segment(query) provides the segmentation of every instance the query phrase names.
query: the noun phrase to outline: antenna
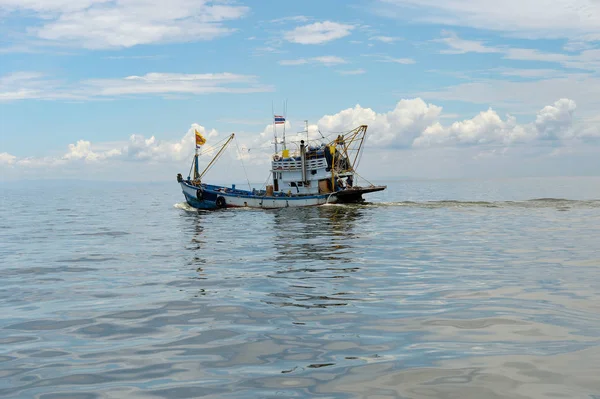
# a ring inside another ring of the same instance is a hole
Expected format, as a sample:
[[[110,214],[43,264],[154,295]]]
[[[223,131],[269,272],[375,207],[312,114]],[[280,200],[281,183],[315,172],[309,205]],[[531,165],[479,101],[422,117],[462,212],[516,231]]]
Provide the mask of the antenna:
[[[309,120],[305,120],[305,128],[307,139],[307,145],[309,141],[308,121]]]

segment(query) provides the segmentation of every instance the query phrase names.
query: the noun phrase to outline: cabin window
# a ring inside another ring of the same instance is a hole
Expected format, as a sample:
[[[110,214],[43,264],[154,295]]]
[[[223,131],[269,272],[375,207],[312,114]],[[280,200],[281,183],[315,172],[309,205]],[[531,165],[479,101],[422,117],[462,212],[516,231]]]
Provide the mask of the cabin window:
[[[312,171],[311,169],[311,174],[314,175],[318,172],[316,171],[318,170],[314,169]]]

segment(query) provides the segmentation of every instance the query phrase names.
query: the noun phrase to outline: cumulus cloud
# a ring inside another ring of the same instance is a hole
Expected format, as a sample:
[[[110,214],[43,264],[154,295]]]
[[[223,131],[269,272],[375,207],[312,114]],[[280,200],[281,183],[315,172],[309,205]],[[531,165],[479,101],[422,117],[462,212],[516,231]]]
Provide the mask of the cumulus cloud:
[[[519,148],[544,148],[551,152],[558,146],[568,146],[572,143],[599,142],[600,131],[594,123],[576,125],[574,115],[577,106],[573,100],[561,99],[539,110],[531,123],[519,123],[513,115],[501,116],[491,108],[476,115],[472,118],[447,124],[440,122],[445,119],[440,106],[428,103],[419,98],[400,100],[392,110],[381,113],[359,105],[319,119],[317,123],[308,126],[308,135],[304,125],[294,127],[288,119],[285,124],[288,148],[296,150],[301,140],[316,141],[327,140],[342,132],[346,132],[364,124],[368,125],[368,146],[383,151],[414,148],[436,148],[441,149],[472,148],[477,154],[474,159],[484,160],[504,154],[504,150],[497,147],[512,148],[519,144]],[[155,136],[131,135],[128,140],[121,143],[93,143],[87,140],[81,140],[69,145],[66,153],[60,157],[32,158],[19,158],[7,153],[0,153],[0,164],[14,168],[18,166],[34,168],[72,164],[103,165],[136,161],[148,164],[172,164],[189,160],[195,149],[195,129],[207,138],[208,142],[203,148],[203,153],[213,154],[215,150],[226,137],[197,124],[192,124],[182,138],[177,140],[160,140]],[[262,131],[245,136],[229,149],[235,153],[234,158],[242,159],[247,166],[268,164],[273,147],[274,125],[269,123]],[[283,126],[277,125],[278,138],[282,138]]]
[[[122,0],[118,1],[98,0],[67,1],[63,0],[0,0],[0,10],[32,12],[42,23],[38,26],[29,28],[28,32],[41,39],[60,44],[95,49],[130,47],[143,44],[208,40],[231,33],[233,29],[226,27],[223,22],[242,18],[248,11],[248,7],[233,5],[218,1],[202,0],[176,0],[160,3],[150,0]]]
[[[202,134],[207,140],[217,138],[219,135],[217,131],[213,129],[208,132],[203,126],[193,123],[181,140],[175,142],[156,139],[154,135],[147,139],[143,135],[137,134],[131,135],[128,142],[119,150],[122,159],[140,161],[181,161],[187,159],[193,154],[195,146],[195,130]],[[210,144],[203,146],[203,151],[209,152],[213,149]]]
[[[284,38],[288,41],[301,44],[321,44],[350,35],[351,31],[355,28],[354,26],[330,21],[324,21],[298,27],[284,34]]]
[[[598,135],[598,129],[583,128],[575,126],[573,115],[576,108],[575,101],[568,99],[560,99],[553,104],[546,106],[537,112],[535,122],[519,124],[514,116],[508,115],[503,119],[497,112],[490,108],[471,118],[445,125],[439,121],[444,118],[441,107],[425,103],[421,98],[400,100],[393,110],[385,113],[378,113],[370,108],[364,108],[359,105],[343,110],[336,114],[324,116],[317,124],[322,131],[347,131],[362,124],[368,124],[370,133],[369,138],[371,144],[375,146],[397,148],[443,146],[467,146],[508,145],[529,142],[536,140],[555,141],[574,139],[592,139]]]
[[[509,145],[513,143],[531,141],[536,139],[545,140],[557,140],[575,137],[575,133],[573,129],[573,113],[576,108],[575,102],[569,99],[560,99],[553,104],[545,107],[538,112],[535,122],[521,125],[517,124],[515,116],[507,115],[505,121],[491,108],[470,119],[456,122],[446,127],[438,122],[429,127],[414,141],[414,145],[419,147],[441,145],[475,145],[496,144]]]
[[[96,152],[92,151],[92,145],[90,141],[83,140],[79,140],[76,144],[69,144],[68,148],[68,152],[61,159],[69,161],[80,160],[84,160],[90,162],[97,161],[116,156],[120,155],[122,153],[117,149],[115,149],[103,152]]]
[[[456,122],[447,127],[438,122],[426,128],[419,137],[415,139],[413,145],[417,147],[437,146],[446,145],[483,145],[495,143],[500,143],[507,145],[516,141],[524,141],[529,140],[535,137],[533,130],[518,125],[515,118],[509,115],[506,120],[502,120],[498,114],[490,108],[486,112],[481,112],[474,118]]]
[[[0,165],[11,165],[15,163],[17,157],[6,152],[2,152],[4,153],[0,153]]]
[[[386,113],[377,113],[370,108],[364,108],[359,105],[342,111],[334,115],[326,115],[319,120],[318,124],[322,131],[346,131],[363,124],[369,125],[369,140],[376,145],[396,147],[409,147],[413,141],[417,137],[429,126],[439,118],[442,108],[432,104],[427,104],[421,98],[399,101],[394,109]]]
[[[563,138],[567,138],[570,134],[570,130],[573,120],[573,114],[576,108],[576,105],[574,101],[569,99],[560,99],[553,104],[545,107],[539,111],[536,117],[535,126],[541,138],[554,140]]]
[[[202,152],[210,154],[215,150],[213,146],[219,138],[219,133],[213,129],[208,131],[205,127],[194,123],[180,140],[173,141],[157,139],[154,135],[148,138],[140,134],[132,134],[127,141],[113,144],[111,149],[109,145],[102,143],[96,145],[87,140],[79,140],[75,143],[69,144],[66,153],[57,157],[31,158],[18,158],[7,153],[0,153],[0,164],[33,167],[46,167],[81,162],[88,164],[98,164],[111,160],[121,161],[166,162],[187,160],[195,151],[195,131],[200,132],[209,142],[202,147]]]

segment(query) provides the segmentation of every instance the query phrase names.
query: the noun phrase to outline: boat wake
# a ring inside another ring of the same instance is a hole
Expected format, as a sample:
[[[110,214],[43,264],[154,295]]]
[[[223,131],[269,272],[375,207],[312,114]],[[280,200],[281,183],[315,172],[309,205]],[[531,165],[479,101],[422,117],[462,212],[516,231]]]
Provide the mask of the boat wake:
[[[573,208],[600,208],[600,200],[572,200],[560,198],[538,198],[522,201],[466,201],[450,200],[428,201],[403,201],[397,202],[365,203],[366,206],[383,207],[395,207],[436,208],[472,208],[476,207],[495,208],[555,208],[561,210],[567,210]]]
[[[174,208],[190,212],[198,212],[198,209],[194,208],[191,206],[186,202],[180,202],[182,203],[178,203],[174,204]]]
[[[330,208],[393,207],[422,208],[438,209],[445,208],[529,208],[533,209],[540,208],[554,208],[558,210],[583,209],[600,208],[600,200],[573,200],[558,198],[539,198],[530,200],[516,201],[467,201],[449,200],[427,201],[409,201],[387,202],[366,202],[359,204],[347,204],[329,203],[321,205],[321,207]],[[199,210],[184,202],[174,204],[174,208],[190,212],[197,212]],[[239,210],[251,210],[251,208],[243,208],[236,208]]]

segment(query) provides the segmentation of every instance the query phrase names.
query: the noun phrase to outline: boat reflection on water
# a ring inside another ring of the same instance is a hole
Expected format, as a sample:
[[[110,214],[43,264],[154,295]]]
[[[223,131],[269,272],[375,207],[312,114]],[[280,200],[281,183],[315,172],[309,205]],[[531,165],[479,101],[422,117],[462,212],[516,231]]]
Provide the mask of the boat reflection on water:
[[[354,227],[362,215],[363,208],[353,205],[334,205],[315,208],[293,209],[287,209],[275,212],[274,217],[275,244],[277,265],[294,265],[303,264],[309,261],[329,261],[352,260],[351,242],[355,237]]]
[[[355,227],[363,216],[365,209],[360,206],[341,206],[335,205],[316,208],[294,209],[279,211],[274,214],[274,219],[276,234],[274,243],[277,253],[275,260],[275,272],[270,274],[269,278],[285,280],[286,284],[277,284],[283,291],[270,293],[267,303],[280,306],[294,306],[304,308],[325,308],[335,306],[345,306],[355,295],[348,288],[348,284],[341,281],[349,278],[360,270],[352,243],[356,236]]]
[[[202,295],[209,293],[220,295],[226,292],[227,297],[235,296],[235,292],[253,292],[266,303],[279,306],[320,307],[343,306],[355,296],[345,281],[360,271],[361,264],[357,259],[357,249],[353,244],[357,238],[356,228],[369,210],[361,205],[333,205],[321,207],[295,208],[267,211],[184,212],[182,229],[186,252],[186,269],[195,271],[185,282],[180,281],[177,286],[196,294],[198,289],[202,289]]]

